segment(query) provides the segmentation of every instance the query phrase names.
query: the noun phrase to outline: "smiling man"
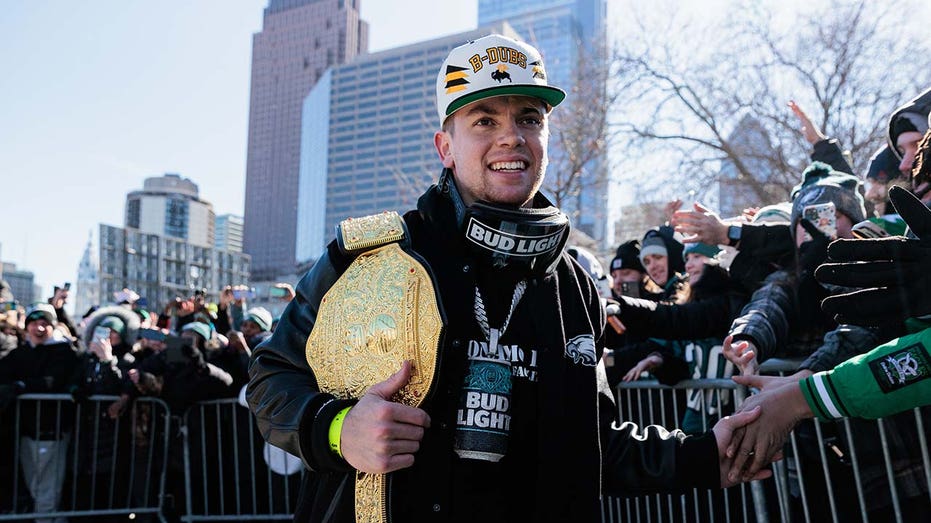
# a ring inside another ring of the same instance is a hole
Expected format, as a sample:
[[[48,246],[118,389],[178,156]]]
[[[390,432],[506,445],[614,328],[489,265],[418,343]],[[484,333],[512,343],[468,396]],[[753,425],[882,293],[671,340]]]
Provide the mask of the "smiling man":
[[[600,360],[605,315],[593,282],[564,249],[569,230],[568,218],[539,192],[546,172],[550,111],[566,97],[564,91],[549,85],[541,55],[533,46],[494,34],[453,49],[437,76],[437,106],[440,128],[433,138],[443,169],[437,181],[403,217],[390,213],[344,221],[323,256],[301,281],[273,336],[254,351],[247,397],[266,440],[300,457],[315,474],[307,474],[295,517],[297,521],[553,521],[600,521],[601,494],[682,489],[693,486],[720,486],[719,452],[733,430],[757,414],[722,421],[712,432],[697,437],[627,424],[611,428],[616,412]]]

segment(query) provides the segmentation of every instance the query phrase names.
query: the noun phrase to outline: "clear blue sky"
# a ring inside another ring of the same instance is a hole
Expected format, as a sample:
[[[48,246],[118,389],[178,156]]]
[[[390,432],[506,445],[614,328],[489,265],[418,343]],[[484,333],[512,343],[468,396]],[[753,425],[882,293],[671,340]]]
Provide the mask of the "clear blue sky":
[[[218,214],[243,212],[252,34],[260,30],[266,0],[167,0],[136,2],[121,0],[29,0],[4,3],[0,24],[0,205],[4,219],[0,235],[0,259],[34,272],[45,292],[65,281],[73,281],[90,231],[96,236],[98,222],[122,226],[125,193],[142,187],[143,178],[173,171],[193,180]],[[476,1],[438,3],[434,0],[362,0],[362,18],[370,23],[370,50],[376,51],[476,27]]]

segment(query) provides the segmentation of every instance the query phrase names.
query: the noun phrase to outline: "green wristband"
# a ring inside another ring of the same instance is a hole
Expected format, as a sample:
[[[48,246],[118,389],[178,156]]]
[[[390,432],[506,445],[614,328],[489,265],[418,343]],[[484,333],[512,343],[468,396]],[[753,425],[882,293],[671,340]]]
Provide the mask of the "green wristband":
[[[350,406],[341,410],[336,414],[331,423],[329,428],[328,435],[329,445],[332,451],[342,458],[340,439],[342,427],[346,415],[352,407]]]

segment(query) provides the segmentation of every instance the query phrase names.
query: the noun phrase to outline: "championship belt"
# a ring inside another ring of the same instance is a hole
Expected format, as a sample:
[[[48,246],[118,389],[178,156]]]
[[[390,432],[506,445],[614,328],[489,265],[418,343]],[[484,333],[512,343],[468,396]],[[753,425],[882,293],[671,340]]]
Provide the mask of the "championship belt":
[[[344,251],[352,253],[362,251],[324,296],[320,304],[316,322],[306,344],[306,358],[316,377],[319,389],[341,399],[360,398],[369,387],[390,377],[408,360],[413,362],[411,380],[390,400],[419,408],[433,382],[437,368],[439,338],[443,324],[432,279],[425,267],[397,244],[405,235],[404,222],[396,212],[355,219],[344,220],[340,225],[338,238]],[[387,518],[386,475],[369,474],[357,471],[355,486],[355,513],[357,522],[385,522]]]

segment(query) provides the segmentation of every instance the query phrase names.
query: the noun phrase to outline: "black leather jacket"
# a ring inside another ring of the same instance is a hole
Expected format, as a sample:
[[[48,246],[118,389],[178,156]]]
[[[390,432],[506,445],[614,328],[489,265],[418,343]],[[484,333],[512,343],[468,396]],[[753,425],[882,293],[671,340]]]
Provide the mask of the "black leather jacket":
[[[536,499],[534,510],[525,517],[534,521],[600,521],[599,500],[602,493],[618,494],[718,485],[717,448],[712,435],[687,438],[680,432],[669,433],[659,427],[639,428],[632,424],[611,425],[617,413],[602,368],[575,362],[566,354],[567,341],[585,333],[600,341],[605,317],[593,283],[570,257],[564,254],[551,274],[531,282],[512,323],[520,334],[550,341],[540,350],[536,453],[542,458],[535,471]],[[329,450],[327,432],[334,415],[353,400],[338,400],[318,390],[314,375],[305,358],[305,346],[323,296],[350,262],[332,243],[325,254],[298,284],[295,298],[287,307],[273,336],[253,352],[247,398],[263,435],[270,443],[300,457],[312,473],[306,475],[295,517],[296,521],[353,521],[353,468]],[[451,404],[462,381],[465,363],[463,340],[475,339],[478,330],[472,311],[476,266],[469,256],[447,200],[434,185],[419,201],[417,210],[404,215],[411,237],[410,249],[426,261],[434,276],[446,322],[440,344],[441,367],[435,385],[422,407],[432,418],[412,467],[388,474],[389,516],[401,521],[449,521],[456,516],[450,513],[451,470],[458,459],[452,450]]]

